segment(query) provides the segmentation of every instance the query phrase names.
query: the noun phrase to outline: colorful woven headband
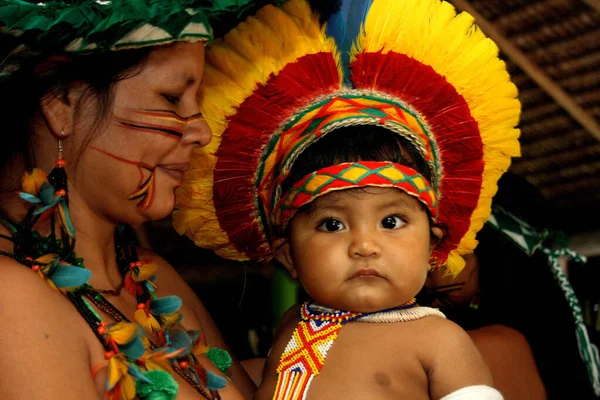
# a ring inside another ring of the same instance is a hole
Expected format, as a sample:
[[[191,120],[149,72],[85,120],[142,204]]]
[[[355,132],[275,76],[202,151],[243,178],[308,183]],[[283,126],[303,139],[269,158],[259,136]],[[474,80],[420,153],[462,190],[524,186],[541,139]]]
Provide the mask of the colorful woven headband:
[[[210,2],[198,0],[47,0],[43,2],[20,0],[0,0],[0,79],[9,75],[18,68],[21,58],[26,54],[89,53],[143,47],[179,41],[207,41],[213,39],[210,23],[228,13],[234,15],[250,5],[253,1],[243,0],[234,2],[223,0],[214,0]]]
[[[335,191],[361,187],[390,187],[399,189],[416,198],[427,207],[433,220],[437,220],[437,202],[435,194],[427,180],[416,171],[406,166],[390,162],[379,162],[359,161],[361,162],[344,163],[334,166],[323,168],[306,176],[294,185],[277,204],[272,219],[272,225],[282,231],[297,211],[317,198]]]
[[[299,154],[320,138],[335,130],[354,125],[381,126],[411,142],[431,170],[431,186],[437,200],[438,221],[448,226],[447,239],[434,251],[432,263],[436,266],[447,264],[450,271],[459,271],[465,263],[460,256],[472,252],[476,244],[475,235],[488,218],[497,180],[509,166],[511,157],[519,155],[517,123],[520,111],[516,88],[510,81],[504,62],[499,59],[497,47],[479,31],[468,14],[456,14],[452,5],[438,0],[343,0],[339,11],[322,26],[305,0],[290,0],[280,7],[266,6],[208,49],[201,110],[214,133],[212,144],[196,153],[184,184],[178,192],[174,224],[179,233],[188,235],[200,247],[211,248],[224,258],[239,259],[270,259],[274,228],[271,219],[276,204],[283,195],[281,187]]]

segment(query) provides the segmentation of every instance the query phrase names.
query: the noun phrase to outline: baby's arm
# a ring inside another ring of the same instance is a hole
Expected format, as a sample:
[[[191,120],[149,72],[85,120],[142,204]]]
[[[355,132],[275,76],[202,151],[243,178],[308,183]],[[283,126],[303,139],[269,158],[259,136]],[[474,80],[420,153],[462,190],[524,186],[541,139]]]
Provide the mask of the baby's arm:
[[[276,330],[273,345],[267,358],[263,372],[262,381],[255,394],[254,400],[271,400],[275,391],[277,380],[277,368],[281,355],[290,339],[293,332],[299,321],[299,304],[289,309],[282,318]]]
[[[492,386],[493,382],[491,373],[468,334],[457,325],[450,321],[439,318],[431,318],[430,324],[426,337],[429,342],[424,349],[424,364],[428,376],[431,399],[437,400],[466,387],[478,385]]]

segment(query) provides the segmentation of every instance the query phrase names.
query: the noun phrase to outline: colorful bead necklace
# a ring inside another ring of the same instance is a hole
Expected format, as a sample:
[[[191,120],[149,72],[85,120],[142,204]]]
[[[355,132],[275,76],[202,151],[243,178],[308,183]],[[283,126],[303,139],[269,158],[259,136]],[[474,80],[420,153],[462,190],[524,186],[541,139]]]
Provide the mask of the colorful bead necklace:
[[[231,356],[225,351],[203,345],[204,337],[199,331],[186,331],[181,325],[181,299],[176,296],[156,297],[156,264],[148,260],[138,260],[133,231],[127,226],[119,225],[115,234],[115,245],[118,267],[124,280],[115,290],[99,290],[87,284],[92,274],[74,252],[75,232],[69,216],[65,163],[60,154],[56,166],[48,176],[38,169],[24,175],[19,197],[32,204],[23,220],[16,223],[0,212],[0,222],[7,227],[12,236],[1,236],[13,242],[13,253],[0,252],[29,267],[53,288],[70,300],[105,348],[105,361],[93,367],[92,375],[107,367],[106,398],[113,400],[149,399],[161,392],[163,399],[175,399],[179,387],[172,375],[176,372],[205,399],[221,399],[218,390],[226,386],[227,380],[203,367],[198,361],[198,355],[205,354],[224,374],[231,365]],[[131,321],[102,295],[119,295],[123,288],[136,298],[138,306],[134,314],[137,324]],[[34,224],[50,219],[51,233],[44,237],[33,230]],[[94,307],[106,314],[116,322],[105,323]],[[158,339],[156,344],[149,340],[147,333],[154,333]],[[56,218],[59,222],[60,239],[56,236],[57,229]]]
[[[304,399],[314,378],[319,374],[327,356],[342,326],[350,322],[405,322],[419,319],[433,315],[445,318],[443,314],[435,309],[427,307],[419,307],[414,298],[400,306],[376,312],[362,313],[333,309],[317,305],[309,301],[302,304],[299,312],[301,320],[298,324],[282,354],[277,368],[278,378],[273,400],[289,400]]]

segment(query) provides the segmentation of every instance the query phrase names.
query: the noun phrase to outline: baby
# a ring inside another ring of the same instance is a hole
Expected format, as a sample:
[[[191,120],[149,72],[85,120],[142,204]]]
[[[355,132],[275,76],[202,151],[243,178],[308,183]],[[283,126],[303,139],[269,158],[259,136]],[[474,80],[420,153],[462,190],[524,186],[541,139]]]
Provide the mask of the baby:
[[[178,209],[173,218],[177,230],[190,236],[196,244],[229,259],[266,261],[275,256],[302,284],[313,300],[289,311],[280,323],[257,399],[499,399],[501,395],[491,387],[490,373],[466,334],[435,309],[418,306],[414,300],[430,268],[445,267],[455,274],[465,265],[463,257],[476,247],[475,235],[488,217],[497,180],[519,153],[517,124],[520,110],[517,94],[495,45],[479,31],[468,14],[457,14],[451,4],[438,0],[343,0],[339,2],[289,0],[278,6],[267,5],[208,48],[199,109],[213,131],[213,142],[197,155],[177,195]],[[331,4],[332,15],[316,15],[310,6]]]
[[[297,398],[328,399],[441,399],[476,391],[478,399],[501,398],[500,394],[487,386],[493,384],[489,371],[467,334],[435,309],[417,306],[414,297],[424,285],[432,251],[443,238],[444,230],[433,222],[434,206],[427,197],[418,193],[428,193],[430,173],[411,143],[380,127],[358,126],[334,131],[302,152],[282,186],[286,197],[303,191],[321,176],[327,175],[329,188],[281,213],[288,220],[285,237],[274,250],[275,256],[302,285],[313,301],[289,310],[280,323],[256,399],[292,399]],[[412,179],[414,186],[395,183],[402,176]],[[371,175],[353,183],[346,179],[360,174]],[[385,182],[384,175],[394,178]]]

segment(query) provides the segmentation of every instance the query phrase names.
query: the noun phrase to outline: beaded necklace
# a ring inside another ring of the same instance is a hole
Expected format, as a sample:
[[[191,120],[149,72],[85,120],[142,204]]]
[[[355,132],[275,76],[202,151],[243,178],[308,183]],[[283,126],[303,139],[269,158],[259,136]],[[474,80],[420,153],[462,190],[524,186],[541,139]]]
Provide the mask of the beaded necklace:
[[[38,169],[24,175],[19,197],[32,204],[23,220],[16,223],[0,212],[0,221],[12,235],[1,237],[13,242],[13,253],[0,251],[0,255],[5,255],[30,268],[53,288],[68,298],[91,328],[105,349],[105,361],[93,367],[92,375],[107,367],[106,398],[115,400],[148,399],[160,394],[162,399],[175,399],[179,386],[171,375],[176,372],[205,399],[221,399],[218,390],[226,386],[227,380],[202,367],[197,357],[204,353],[224,374],[231,366],[231,357],[226,351],[204,345],[204,337],[199,331],[185,331],[181,325],[181,299],[176,296],[156,297],[156,265],[149,260],[139,260],[135,244],[135,237],[130,227],[119,225],[115,234],[115,246],[119,270],[123,278],[122,283],[115,290],[98,290],[87,283],[92,275],[75,252],[75,232],[69,217],[66,175],[59,145],[59,157],[54,168],[48,176]],[[102,295],[118,295],[123,288],[136,298],[138,305],[134,315],[137,323],[133,323]],[[50,235],[43,236],[33,230],[34,224],[50,219]],[[109,316],[115,323],[106,323],[96,311],[94,306]],[[155,333],[158,339],[156,343],[149,340],[147,333]],[[60,239],[56,236],[57,220]]]
[[[441,312],[435,309],[427,307],[419,307],[414,298],[400,306],[380,311],[365,313],[359,313],[343,310],[338,310],[325,307],[308,302],[303,303],[299,311],[301,320],[294,331],[280,358],[277,370],[278,378],[273,400],[289,400],[304,399],[314,378],[319,374],[326,357],[343,325],[353,321],[378,323],[411,321],[434,315],[446,318]]]

